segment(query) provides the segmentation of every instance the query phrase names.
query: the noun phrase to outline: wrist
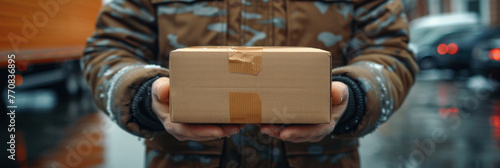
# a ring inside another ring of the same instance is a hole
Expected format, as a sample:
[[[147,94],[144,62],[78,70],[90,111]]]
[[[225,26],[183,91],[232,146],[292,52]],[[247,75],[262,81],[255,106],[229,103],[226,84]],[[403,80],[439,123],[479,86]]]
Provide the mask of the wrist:
[[[152,92],[152,88],[153,84],[159,77],[154,78],[150,79],[143,83],[137,90],[133,98],[131,105],[132,116],[135,122],[136,122],[143,128],[153,130],[162,130],[163,126],[156,114],[154,112],[152,106],[153,99],[151,94]]]
[[[355,81],[348,77],[342,76],[333,76],[331,81],[338,81],[343,83],[347,85],[349,93],[349,98],[347,106],[343,114],[337,123],[332,133],[346,133],[357,129],[357,127],[365,113],[365,100],[364,93],[359,86]]]

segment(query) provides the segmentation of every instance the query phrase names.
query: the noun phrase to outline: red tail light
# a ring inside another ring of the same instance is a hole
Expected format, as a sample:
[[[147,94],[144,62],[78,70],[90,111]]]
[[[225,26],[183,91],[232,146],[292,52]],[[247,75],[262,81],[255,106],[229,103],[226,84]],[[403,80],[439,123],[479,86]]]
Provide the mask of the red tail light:
[[[447,45],[443,43],[441,44],[437,47],[437,52],[441,55],[443,55],[447,53],[448,51],[449,50]]]
[[[491,60],[500,61],[500,48],[496,48],[491,50],[490,49],[489,56]]]
[[[452,43],[448,45],[448,53],[452,55],[456,54],[458,52],[458,48],[459,49],[457,44],[456,43]]]
[[[500,128],[500,115],[493,115],[495,116],[491,116],[490,119],[490,123],[492,127],[496,128]]]

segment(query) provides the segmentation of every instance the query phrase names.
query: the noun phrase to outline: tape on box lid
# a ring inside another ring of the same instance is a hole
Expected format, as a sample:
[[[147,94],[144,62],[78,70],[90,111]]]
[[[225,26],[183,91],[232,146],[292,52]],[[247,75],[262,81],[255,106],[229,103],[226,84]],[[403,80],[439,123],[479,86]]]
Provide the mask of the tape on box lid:
[[[228,65],[229,71],[235,73],[239,73],[257,75],[260,71],[261,64],[262,58],[262,52],[263,48],[261,47],[229,47],[229,53],[228,51],[229,56]]]
[[[262,123],[262,103],[260,97],[257,93],[231,92],[229,93],[230,119],[230,123]],[[262,47],[229,47],[228,58],[228,67],[230,72],[237,73],[257,75],[259,74],[261,65],[262,57]]]

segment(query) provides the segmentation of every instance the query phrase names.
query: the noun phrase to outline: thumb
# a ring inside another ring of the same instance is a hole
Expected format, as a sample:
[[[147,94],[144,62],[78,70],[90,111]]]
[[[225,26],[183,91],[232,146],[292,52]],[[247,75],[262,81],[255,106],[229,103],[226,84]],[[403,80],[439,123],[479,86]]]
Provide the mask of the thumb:
[[[162,102],[167,102],[169,101],[170,83],[170,79],[166,77],[160,77],[162,78],[158,78],[154,83],[153,81],[152,89],[152,93],[154,98]]]
[[[347,85],[341,82],[334,81],[336,82],[332,82],[331,89],[332,104],[335,105],[341,104],[341,103],[345,102],[348,98],[348,90]]]

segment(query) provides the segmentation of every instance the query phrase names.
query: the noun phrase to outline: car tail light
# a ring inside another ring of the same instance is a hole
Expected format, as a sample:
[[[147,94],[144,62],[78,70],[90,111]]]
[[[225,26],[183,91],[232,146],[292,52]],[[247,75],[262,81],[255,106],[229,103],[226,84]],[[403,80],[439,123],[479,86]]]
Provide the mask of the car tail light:
[[[500,115],[493,115],[495,116],[491,116],[490,119],[490,123],[492,127],[496,128],[500,128]]]
[[[456,54],[458,52],[458,48],[459,49],[457,44],[456,43],[452,43],[448,45],[448,53],[452,55]]]
[[[491,50],[490,49],[489,56],[491,60],[500,61],[500,48],[496,48]]]
[[[437,51],[440,55],[443,55],[447,53],[448,51],[449,50],[447,45],[443,43],[439,45],[438,44]]]

